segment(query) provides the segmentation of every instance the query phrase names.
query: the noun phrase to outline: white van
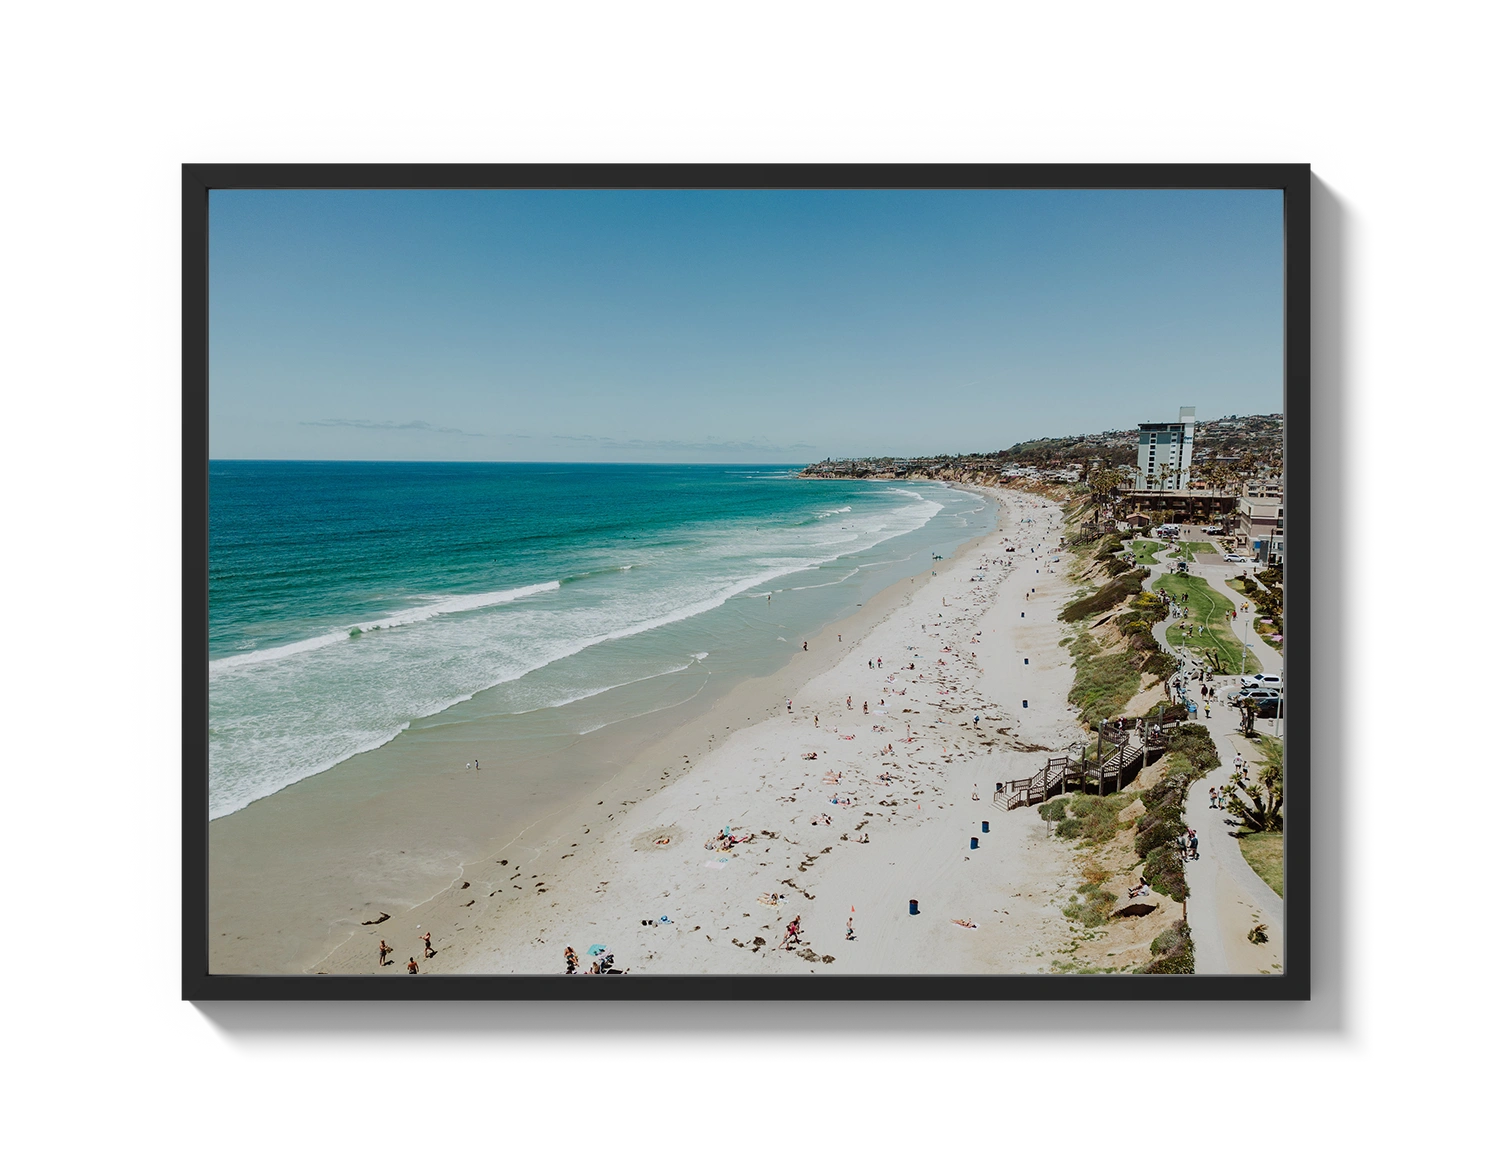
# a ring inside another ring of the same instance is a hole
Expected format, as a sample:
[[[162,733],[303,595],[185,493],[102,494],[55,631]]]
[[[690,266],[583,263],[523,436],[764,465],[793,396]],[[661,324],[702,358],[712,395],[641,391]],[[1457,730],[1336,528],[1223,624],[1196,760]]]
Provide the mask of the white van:
[[[1242,676],[1240,682],[1244,688],[1265,688],[1275,690],[1281,690],[1283,685],[1281,676],[1270,674],[1258,674],[1251,676]]]

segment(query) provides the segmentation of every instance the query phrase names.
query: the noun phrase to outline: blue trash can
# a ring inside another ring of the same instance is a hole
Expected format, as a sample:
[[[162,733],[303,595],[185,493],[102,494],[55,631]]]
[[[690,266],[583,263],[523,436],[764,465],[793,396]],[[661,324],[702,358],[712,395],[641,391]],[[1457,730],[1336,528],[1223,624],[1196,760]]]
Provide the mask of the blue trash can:
[[[1028,702],[1027,700],[1023,700],[1023,708],[1028,708]]]
[[[919,914],[918,904],[918,900],[912,898],[909,902],[909,914],[914,916]]]
[[[986,834],[990,832],[990,823],[986,820],[981,822],[981,831]]]
[[[971,837],[970,846],[971,850],[977,849],[979,845],[978,837]]]
[[[1029,665],[1029,657],[1025,657],[1027,658],[1023,658],[1023,664],[1028,665]]]

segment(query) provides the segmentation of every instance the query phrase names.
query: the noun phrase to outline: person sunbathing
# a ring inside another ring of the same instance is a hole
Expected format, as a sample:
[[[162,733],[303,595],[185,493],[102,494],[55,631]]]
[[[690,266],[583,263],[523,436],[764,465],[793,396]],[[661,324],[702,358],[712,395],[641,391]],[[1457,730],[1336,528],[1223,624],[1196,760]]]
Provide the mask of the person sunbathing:
[[[967,919],[954,919],[951,921],[955,924],[968,929],[977,929],[977,924]]]

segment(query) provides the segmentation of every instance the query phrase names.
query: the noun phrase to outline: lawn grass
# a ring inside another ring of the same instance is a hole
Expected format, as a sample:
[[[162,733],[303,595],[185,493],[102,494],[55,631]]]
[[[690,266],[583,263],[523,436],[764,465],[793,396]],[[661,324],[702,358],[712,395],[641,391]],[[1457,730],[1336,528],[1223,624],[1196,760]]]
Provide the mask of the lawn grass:
[[[1221,555],[1218,547],[1212,543],[1200,541],[1182,541],[1180,547],[1195,555],[1201,553],[1212,555]]]
[[[1160,563],[1154,554],[1165,546],[1160,542],[1149,540],[1136,540],[1131,544],[1137,565],[1152,565]]]
[[[1280,633],[1273,622],[1267,626],[1266,621],[1258,612],[1253,632],[1269,647],[1281,651],[1285,644],[1272,641],[1271,635]],[[1258,595],[1263,595],[1265,590],[1253,590],[1247,587],[1247,582],[1239,576],[1227,578],[1227,584],[1254,602],[1258,602]]]
[[[1282,832],[1252,833],[1239,839],[1240,849],[1247,863],[1279,896],[1284,897],[1284,878],[1283,871],[1284,853],[1283,844],[1284,836]]]
[[[1162,579],[1161,586],[1179,599],[1186,593],[1189,619],[1169,627],[1167,634],[1168,642],[1175,647],[1186,646],[1201,657],[1217,655],[1226,672],[1241,672],[1242,645],[1237,630],[1231,629],[1230,623],[1236,611],[1235,603],[1197,576],[1175,574]],[[1260,671],[1261,665],[1252,650],[1244,658],[1243,672],[1252,674]],[[1199,625],[1206,627],[1201,635],[1196,631]]]

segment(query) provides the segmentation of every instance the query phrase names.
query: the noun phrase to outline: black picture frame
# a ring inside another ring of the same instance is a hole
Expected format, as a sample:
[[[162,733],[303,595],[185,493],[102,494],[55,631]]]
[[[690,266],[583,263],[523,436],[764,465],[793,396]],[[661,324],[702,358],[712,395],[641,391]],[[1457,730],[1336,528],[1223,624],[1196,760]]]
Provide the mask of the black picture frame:
[[[244,1061],[378,1059],[367,1025],[372,1007],[419,1027],[438,1006],[518,1001],[570,1004],[748,1004],[1059,1002],[1066,1004],[1173,1004],[1190,1020],[1224,1004],[1275,1004],[1282,1031],[1319,1058],[1369,1062],[1374,1056],[1374,912],[1371,906],[1322,914],[1314,937],[1315,874],[1373,876],[1373,808],[1340,804],[1341,827],[1314,842],[1313,709],[1313,387],[1374,387],[1374,226],[1349,162],[1335,139],[1274,114],[1239,114],[1200,107],[744,107],[462,107],[349,107],[230,112],[166,128],[149,143],[129,203],[133,436],[143,457],[122,468],[136,512],[132,592],[137,697],[150,714],[128,729],[136,740],[129,823],[130,961],[149,1016],[168,1034]],[[213,187],[547,186],[1278,187],[1286,194],[1286,617],[1300,649],[1288,659],[1287,784],[1296,816],[1287,829],[1286,974],[1275,977],[837,977],[635,977],[617,981],[532,977],[449,977],[412,980],[207,975],[207,194]],[[1045,1013],[1021,1013],[1007,1024],[1008,1059],[1075,1059],[1049,1042]],[[937,1028],[921,1059],[996,1060]],[[461,1039],[431,1028],[428,1059],[475,1059]],[[659,1052],[632,1059],[684,1059],[684,1052]],[[1292,1060],[1284,1041],[1265,1059]]]

